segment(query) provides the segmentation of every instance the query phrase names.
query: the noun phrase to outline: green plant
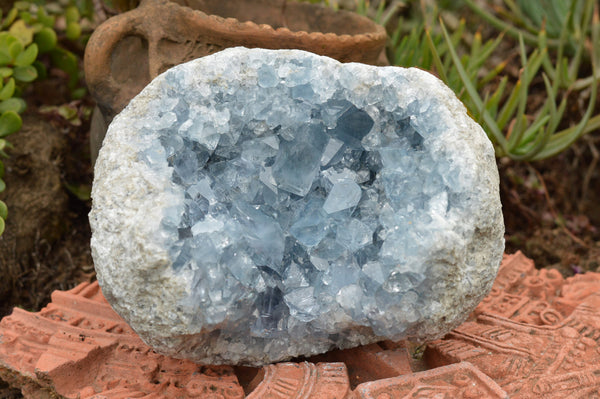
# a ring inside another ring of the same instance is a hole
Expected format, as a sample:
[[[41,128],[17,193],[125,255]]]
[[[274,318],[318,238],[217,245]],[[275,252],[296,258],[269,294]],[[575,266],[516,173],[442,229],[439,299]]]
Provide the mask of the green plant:
[[[550,49],[557,49],[560,45],[568,55],[573,55],[579,43],[589,35],[589,22],[593,8],[594,0],[573,1],[569,0],[505,0],[500,4],[494,7],[495,13],[489,11],[473,0],[463,0],[469,7],[485,21],[500,31],[504,31],[515,38],[522,37],[526,44],[536,46],[538,33],[543,29],[549,37],[547,44]],[[560,36],[564,36],[561,42]]]
[[[74,97],[84,95],[84,91],[77,87],[80,79],[78,59],[74,54],[58,45],[58,38],[55,27],[57,17],[47,12],[46,8],[27,1],[18,1],[4,18],[0,11],[0,157],[8,158],[7,149],[12,148],[6,137],[20,130],[22,125],[21,113],[26,109],[26,103],[21,97],[25,86],[40,77],[47,76],[46,67],[39,59],[39,55],[47,55],[55,66],[65,71],[69,76],[69,86]],[[61,17],[65,22],[65,37],[70,40],[76,40],[81,36],[80,15],[75,5],[65,8]],[[6,204],[0,200],[0,235],[3,233],[8,212]],[[4,164],[0,159],[0,193],[7,187],[4,181]]]
[[[40,54],[46,54],[50,60],[50,64],[66,72],[69,78],[68,85],[73,99],[81,98],[86,92],[85,88],[80,86],[81,76],[78,57],[59,43],[61,39],[70,43],[75,43],[83,38],[83,31],[82,22],[91,17],[87,13],[89,8],[86,2],[77,5],[68,1],[64,4],[52,2],[44,5],[39,5],[32,1],[19,1],[14,3],[14,9],[18,10],[19,20],[14,23],[19,23],[19,30],[24,38],[32,37],[40,45]],[[36,66],[42,78],[46,76],[44,63],[37,61]],[[63,26],[58,30],[57,25]],[[83,17],[81,12],[86,13]]]
[[[556,155],[567,148],[583,135],[600,127],[600,115],[592,117],[597,95],[596,64],[596,50],[600,44],[599,37],[598,15],[591,12],[594,6],[591,1],[586,1],[584,15],[589,16],[581,21],[580,32],[587,32],[586,38],[577,44],[572,57],[566,56],[567,40],[570,31],[568,26],[572,19],[568,13],[564,19],[553,61],[549,52],[546,32],[542,27],[537,36],[536,46],[528,55],[523,36],[518,34],[520,59],[522,65],[519,78],[510,93],[506,93],[507,77],[503,78],[494,92],[482,98],[479,92],[476,78],[469,74],[458,55],[454,43],[442,22],[441,27],[454,66],[459,74],[465,93],[465,102],[475,117],[484,127],[496,147],[497,156],[507,156],[516,160],[540,160]],[[576,125],[559,130],[567,105],[568,92],[579,90],[589,85],[590,97],[586,111],[581,119]],[[540,108],[528,113],[527,104],[529,91],[535,78],[543,78],[546,100]],[[586,51],[586,45],[590,47],[589,67],[593,75],[583,80],[579,76],[582,69],[582,56]],[[437,49],[430,43],[430,49],[434,54]],[[438,62],[437,69],[444,69]]]
[[[555,65],[550,64],[546,47],[542,45],[528,56],[522,38],[519,46],[522,66],[519,80],[502,105],[499,100],[505,97],[507,77],[502,79],[497,89],[491,96],[481,97],[472,78],[468,75],[451,43],[451,39],[442,22],[443,35],[449,46],[449,53],[458,72],[466,94],[466,101],[475,117],[484,127],[496,148],[497,156],[507,156],[516,160],[540,160],[553,156],[566,149],[582,135],[598,128],[600,117],[591,118],[594,108],[597,95],[597,87],[595,76],[591,89],[591,96],[585,114],[576,126],[557,131],[567,106],[567,97],[565,94],[557,106],[559,91],[562,80],[561,76],[564,58],[559,57]],[[533,115],[527,115],[527,104],[529,88],[543,63],[554,69],[554,77],[550,78],[542,72],[545,87],[546,99],[541,108]],[[597,35],[594,36],[594,46],[598,43]],[[542,32],[540,42],[544,41]]]
[[[510,33],[506,28],[494,39],[483,41],[480,32],[469,33],[464,20],[454,23],[453,33],[449,33],[436,8],[431,8],[422,0],[420,4],[421,13],[407,21],[400,21],[391,38],[388,54],[390,60],[394,65],[413,66],[436,71],[440,78],[453,89],[465,104],[471,114],[483,127],[494,145],[498,157],[506,156],[515,160],[532,161],[544,159],[555,155],[566,149],[581,136],[600,127],[600,115],[593,116],[597,93],[596,66],[596,53],[599,43],[599,25],[592,0],[587,0],[578,7],[572,7],[573,17],[569,12],[560,19],[562,26],[558,38],[549,39],[543,23],[539,21],[540,27],[536,32],[534,22],[530,22],[530,31],[524,32],[530,37],[535,34],[533,44],[529,49],[525,37],[519,29],[513,27],[518,43],[518,52],[516,62],[520,61],[520,72],[516,83],[504,70],[510,58],[494,65],[485,65],[488,59],[504,40],[504,32]],[[568,95],[576,91],[589,93],[589,100],[584,115],[575,126],[564,126]],[[529,94],[533,90],[543,90],[545,100],[542,105],[534,109],[528,107]],[[569,39],[583,34],[583,39],[570,44]],[[590,76],[580,76],[586,71],[592,71]],[[579,25],[576,29],[572,26],[575,20]],[[439,24],[432,23],[438,18]],[[514,4],[511,0],[504,2]],[[550,49],[551,40],[554,47]]]
[[[19,97],[23,85],[32,81],[38,76],[37,70],[33,65],[37,57],[39,49],[38,44],[33,42],[33,35],[27,35],[24,31],[24,20],[16,20],[16,9],[14,9],[2,20],[0,36],[0,156],[7,157],[5,149],[10,147],[10,143],[4,138],[20,130],[22,123],[20,115],[25,109],[27,104]],[[0,235],[4,230],[4,221],[7,216],[7,208],[5,203],[0,200]],[[0,191],[4,191],[6,186],[3,180],[4,166],[0,161]]]
[[[455,66],[454,61],[449,55],[449,47],[457,48],[467,36],[465,19],[459,21],[458,26],[450,37],[450,42],[446,43],[443,35],[426,28],[426,23],[422,20],[413,25],[408,33],[402,31],[402,22],[394,32],[391,38],[391,45],[388,55],[392,64],[407,67],[417,67],[428,70],[436,70],[439,75],[458,95],[462,99],[464,91],[459,72]],[[469,78],[476,80],[479,90],[503,71],[507,62],[503,62],[481,75],[484,64],[491,54],[498,46],[504,37],[500,34],[496,39],[483,42],[481,34],[476,31],[469,42],[470,52],[459,58]]]

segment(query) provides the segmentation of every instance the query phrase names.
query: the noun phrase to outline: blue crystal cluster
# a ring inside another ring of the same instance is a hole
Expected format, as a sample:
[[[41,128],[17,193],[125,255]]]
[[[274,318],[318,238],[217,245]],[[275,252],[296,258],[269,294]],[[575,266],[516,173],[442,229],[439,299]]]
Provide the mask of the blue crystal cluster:
[[[322,351],[334,346],[351,346],[378,339],[426,336],[422,321],[438,317],[445,310],[444,292],[458,285],[457,279],[469,279],[468,273],[456,273],[456,264],[473,262],[468,252],[476,229],[484,228],[464,221],[472,215],[481,214],[478,189],[472,185],[478,169],[465,167],[473,156],[467,150],[461,160],[459,136],[457,144],[447,143],[458,127],[448,125],[452,115],[441,98],[428,95],[427,89],[410,74],[398,73],[397,68],[375,68],[352,64],[341,67],[334,61],[299,51],[277,53],[264,50],[233,51],[202,68],[202,77],[185,65],[168,70],[154,86],[161,93],[148,102],[145,116],[134,123],[145,143],[137,158],[157,174],[168,171],[171,182],[168,188],[179,199],[158,212],[171,272],[186,282],[187,297],[179,299],[175,311],[185,316],[195,331],[207,331],[202,347],[187,350],[199,352],[195,358],[249,363],[275,360]],[[225,355],[218,350],[235,352],[239,355]]]
[[[433,160],[427,146],[443,128],[427,112],[435,107],[436,99],[421,100],[387,111],[383,87],[371,87],[370,93],[383,92],[374,104],[354,101],[348,90],[339,85],[325,98],[317,94],[332,83],[318,78],[309,58],[262,64],[257,70],[256,85],[228,90],[228,86],[213,85],[209,96],[186,88],[177,71],[168,72],[167,79],[173,87],[173,95],[164,99],[156,114],[161,145],[143,153],[149,165],[157,158],[168,161],[174,183],[184,188],[183,206],[166,209],[162,227],[178,236],[170,249],[173,269],[193,271],[192,299],[188,302],[196,306],[207,324],[220,324],[248,290],[254,291],[252,318],[252,334],[265,337],[286,329],[290,317],[308,324],[337,307],[382,335],[403,331],[403,321],[414,322],[421,317],[420,293],[431,285],[422,266],[411,260],[428,250],[434,237],[418,228],[438,217],[440,225],[461,197],[461,187],[452,187],[460,172]],[[378,325],[369,320],[370,312],[399,306],[396,325]],[[388,103],[398,100],[393,94]]]

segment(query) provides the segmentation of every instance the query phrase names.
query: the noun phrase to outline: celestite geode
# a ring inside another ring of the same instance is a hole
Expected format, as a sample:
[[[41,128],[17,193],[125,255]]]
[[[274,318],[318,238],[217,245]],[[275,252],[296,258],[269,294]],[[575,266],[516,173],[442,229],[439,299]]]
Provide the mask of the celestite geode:
[[[234,48],[172,68],[151,82],[111,124],[96,165],[91,215],[93,257],[103,293],[115,309],[145,341],[163,353],[200,362],[256,365],[388,339],[436,339],[458,325],[489,291],[503,254],[503,225],[494,150],[480,127],[468,117],[462,103],[436,78],[422,70],[347,64],[302,51]]]

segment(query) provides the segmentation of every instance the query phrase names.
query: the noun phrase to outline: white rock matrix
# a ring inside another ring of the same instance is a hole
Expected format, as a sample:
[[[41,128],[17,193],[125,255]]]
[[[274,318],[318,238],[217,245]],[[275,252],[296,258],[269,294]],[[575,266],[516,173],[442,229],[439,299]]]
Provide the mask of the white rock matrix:
[[[463,105],[441,81],[422,70],[347,64],[298,50],[273,50],[234,48],[174,67],[153,80],[111,124],[96,165],[91,214],[92,251],[99,282],[108,301],[146,342],[164,354],[204,363],[257,365],[390,339],[434,340],[460,324],[491,288],[505,247],[498,174],[493,149],[482,129],[467,114]]]

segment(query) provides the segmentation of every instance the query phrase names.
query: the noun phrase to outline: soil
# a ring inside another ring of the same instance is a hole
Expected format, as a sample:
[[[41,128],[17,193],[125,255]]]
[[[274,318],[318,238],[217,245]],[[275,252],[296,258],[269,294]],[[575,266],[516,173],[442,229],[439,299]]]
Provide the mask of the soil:
[[[81,195],[77,189],[91,187],[92,176],[89,155],[88,122],[76,127],[55,113],[40,113],[34,101],[25,115],[22,130],[8,139],[14,147],[10,152],[10,158],[4,160],[7,189],[0,196],[9,209],[5,232],[0,238],[0,274],[2,281],[0,288],[0,317],[10,313],[14,305],[29,310],[38,310],[49,301],[51,292],[57,289],[68,289],[83,281],[93,278],[93,269],[89,246],[90,230],[87,220],[90,204],[89,199],[80,199],[73,191]],[[83,109],[85,101],[73,104]],[[35,98],[35,91],[29,94]]]
[[[600,171],[598,167],[598,152],[596,148],[600,143],[600,136],[595,133],[584,137],[567,151],[552,159],[530,164],[499,160],[499,168],[501,179],[501,195],[506,228],[506,252],[511,253],[521,250],[525,255],[534,260],[537,267],[556,268],[566,277],[587,271],[600,271]]]

